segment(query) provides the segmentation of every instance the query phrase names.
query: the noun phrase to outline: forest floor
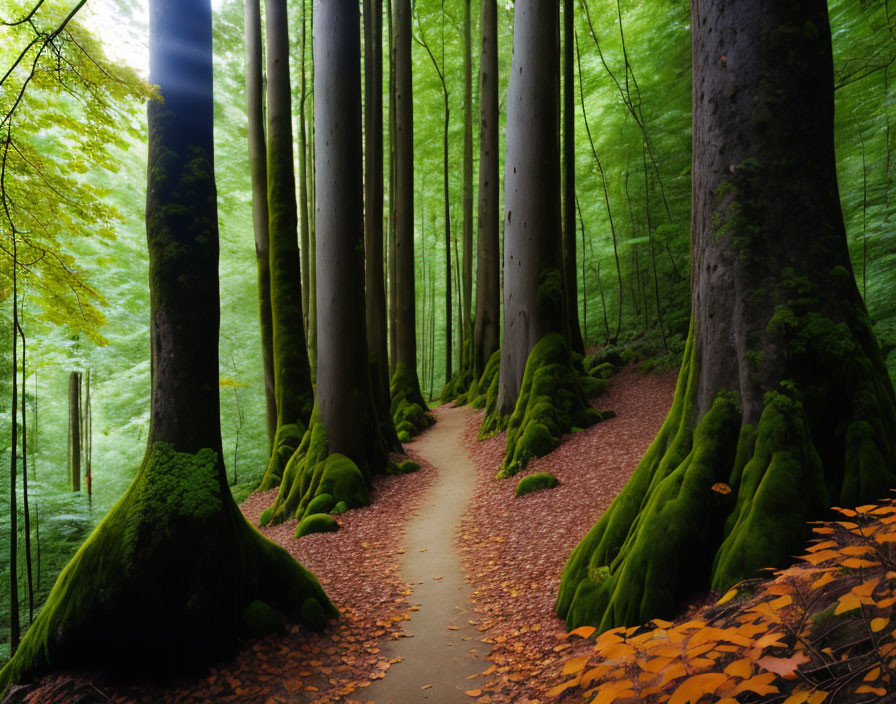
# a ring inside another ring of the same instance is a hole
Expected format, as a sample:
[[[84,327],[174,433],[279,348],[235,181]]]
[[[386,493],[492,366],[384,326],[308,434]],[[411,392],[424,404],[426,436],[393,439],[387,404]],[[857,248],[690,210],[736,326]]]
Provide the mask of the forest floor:
[[[320,635],[310,635],[293,625],[286,634],[250,640],[235,659],[215,666],[201,676],[141,685],[122,685],[98,680],[84,673],[56,673],[19,695],[15,701],[55,703],[119,702],[281,704],[360,702],[411,704],[424,701],[533,704],[550,700],[544,692],[565,679],[561,671],[569,646],[562,623],[552,609],[565,559],[624,485],[660,427],[672,401],[676,373],[646,375],[627,368],[612,379],[607,393],[593,403],[597,408],[615,410],[617,417],[565,438],[551,455],[532,462],[525,472],[551,471],[561,482],[557,488],[514,498],[515,480],[493,480],[503,454],[504,434],[477,443],[481,413],[445,407],[434,410],[439,423],[405,446],[409,456],[421,465],[419,473],[376,479],[372,506],[342,514],[339,532],[294,539],[295,521],[261,529],[315,574],[343,615]],[[253,523],[274,498],[274,491],[250,496],[241,507]],[[435,672],[450,665],[451,677]],[[467,613],[466,597],[472,600],[473,613]]]

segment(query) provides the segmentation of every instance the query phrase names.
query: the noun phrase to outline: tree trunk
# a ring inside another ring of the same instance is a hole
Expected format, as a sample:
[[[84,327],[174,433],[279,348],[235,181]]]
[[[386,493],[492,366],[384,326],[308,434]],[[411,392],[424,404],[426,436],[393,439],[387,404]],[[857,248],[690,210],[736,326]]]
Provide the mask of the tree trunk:
[[[472,99],[472,35],[471,0],[464,0],[464,132],[463,155],[463,279],[461,329],[461,369],[471,371],[471,362],[468,351],[470,347],[472,332],[470,316],[472,312],[473,258],[473,160]]]
[[[576,190],[575,167],[575,123],[574,106],[575,102],[574,65],[574,23],[573,0],[564,0],[563,21],[563,207],[562,243],[570,349],[583,355],[584,347],[578,313],[577,257],[576,248],[576,211],[575,204]]]
[[[276,619],[269,602],[309,626],[322,627],[327,616],[336,613],[315,579],[283,550],[260,535],[245,521],[230,495],[224,471],[219,418],[218,352],[219,306],[217,205],[213,159],[212,12],[209,0],[152,0],[150,7],[150,82],[159,85],[164,101],[150,102],[146,220],[149,266],[152,379],[149,445],[134,482],[60,575],[48,599],[13,658],[0,673],[0,689],[53,669],[101,668],[117,675],[158,676],[160,672],[194,670],[220,655],[234,652],[241,629],[257,627],[253,613]]]
[[[400,439],[405,441],[399,429],[401,420],[398,406],[409,404],[421,408],[421,414],[427,410],[420,388],[417,369],[414,278],[413,106],[411,41],[412,37],[410,0],[394,0],[395,87],[395,218],[396,308],[392,313],[396,327],[396,346],[395,350],[396,368],[391,384],[392,411]]]
[[[386,301],[383,247],[383,200],[384,196],[383,167],[382,17],[383,13],[382,0],[364,0],[365,129],[364,190],[364,232],[367,346],[370,362],[370,376],[374,405],[382,434],[392,449],[400,451],[401,445],[396,434],[390,412]]]
[[[499,148],[497,13],[497,0],[482,0],[481,15],[480,94],[481,123],[480,132],[479,190],[478,211],[476,309],[473,336],[473,377],[478,382],[490,357],[500,346],[500,254],[499,211],[500,203],[498,170]]]
[[[17,238],[14,231],[12,239],[13,255],[13,285],[12,370],[11,429],[10,454],[10,532],[9,536],[10,614],[10,655],[15,654],[19,645],[20,631],[18,584],[18,522],[17,477],[18,420],[16,412],[18,397],[18,379],[17,375],[18,357],[18,339],[17,335],[18,319],[18,257]],[[7,136],[4,154],[4,166],[10,142]],[[2,677],[0,677],[0,694],[4,689]],[[22,394],[26,393],[23,387]]]
[[[394,38],[392,0],[386,0],[386,11],[388,26],[389,69],[389,107],[388,111],[389,127],[389,197],[388,238],[387,242],[388,260],[389,299],[388,303],[389,319],[389,370],[390,380],[396,371],[397,359],[397,326],[395,318],[398,309],[396,280],[397,272],[395,237],[396,206],[395,199],[396,172],[395,153],[396,134],[395,111],[396,102]]]
[[[687,599],[708,589],[724,590],[761,569],[786,563],[805,544],[808,520],[823,518],[831,504],[848,506],[885,497],[896,479],[896,400],[850,264],[835,171],[833,75],[829,14],[825,0],[731,3],[720,0],[697,0],[692,5],[694,88],[691,329],[673,406],[662,429],[622,493],[569,558],[556,607],[570,627],[588,623],[604,628],[669,616]],[[730,486],[730,493],[715,493],[716,483]]]
[[[265,490],[279,483],[286,462],[298,446],[309,421],[313,404],[311,373],[303,319],[300,253],[298,245],[296,192],[293,162],[293,146],[286,0],[265,0],[267,81],[268,187],[271,293],[273,329],[275,383],[278,418],[274,447],[260,489]]]
[[[258,304],[261,339],[267,426],[269,448],[272,447],[277,426],[277,415],[274,379],[274,364],[269,255],[266,147],[264,129],[264,91],[260,7],[259,0],[245,0],[245,32],[246,76],[249,158],[252,189],[253,218],[258,286]]]
[[[605,417],[592,409],[586,400],[578,373],[573,369],[569,350],[561,241],[559,109],[559,3],[536,0],[518,0],[515,5],[513,58],[508,96],[507,141],[505,171],[504,330],[499,379],[494,397],[490,392],[482,435],[508,427],[505,458],[498,476],[509,476],[523,470],[530,459],[547,454],[559,443],[559,438],[573,426],[586,427]]]
[[[79,493],[81,489],[81,467],[82,453],[81,426],[81,372],[72,371],[69,377],[69,474],[71,490]]]
[[[309,203],[308,145],[306,111],[306,105],[308,94],[306,86],[306,53],[307,35],[306,0],[301,0],[302,11],[301,16],[301,41],[300,48],[301,54],[300,69],[299,138],[298,148],[299,154],[299,223],[301,235],[301,245],[300,249],[302,277],[302,310],[305,329],[310,332],[311,262],[310,250],[311,246]]]

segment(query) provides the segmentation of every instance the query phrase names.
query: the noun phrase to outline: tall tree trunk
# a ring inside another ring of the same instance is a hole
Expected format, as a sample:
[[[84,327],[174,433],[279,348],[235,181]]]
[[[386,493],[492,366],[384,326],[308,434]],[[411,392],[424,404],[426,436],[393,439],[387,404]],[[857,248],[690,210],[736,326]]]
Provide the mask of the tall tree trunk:
[[[505,172],[504,330],[499,379],[494,397],[490,394],[482,434],[487,434],[508,426],[506,451],[500,475],[512,475],[524,468],[530,459],[549,453],[572,426],[585,427],[603,418],[586,401],[579,376],[572,367],[568,338],[561,241],[559,110],[559,3],[536,0],[517,0],[515,5],[513,58],[508,96],[507,137]]]
[[[12,660],[0,672],[0,689],[55,668],[91,668],[145,676],[194,669],[235,648],[248,614],[265,611],[267,620],[275,616],[266,600],[309,626],[322,627],[327,615],[336,613],[315,579],[284,550],[267,540],[246,522],[230,495],[224,470],[219,417],[218,353],[219,305],[217,199],[214,179],[211,3],[207,0],[151,0],[150,5],[150,82],[159,85],[163,101],[150,102],[146,221],[149,267],[152,372],[149,440],[146,455],[133,483],[60,575],[48,599]]]
[[[395,240],[396,208],[396,159],[396,125],[395,49],[393,19],[393,7],[392,0],[386,0],[386,11],[388,26],[389,71],[389,103],[388,107],[389,133],[389,219],[387,238],[388,261],[389,297],[388,307],[389,313],[389,368],[390,380],[396,371],[397,359],[397,333],[396,314],[398,309],[397,296],[397,268]]]
[[[464,129],[463,162],[463,285],[461,326],[461,367],[466,370],[471,368],[469,353],[472,331],[470,318],[472,311],[473,259],[473,187],[472,70],[472,35],[471,0],[464,0]]]
[[[573,8],[574,0],[564,0],[563,19],[563,201],[562,245],[564,266],[564,280],[566,291],[569,342],[571,350],[583,354],[584,348],[578,313],[577,256],[576,251],[576,213],[575,204],[576,190],[575,167],[575,122],[574,107],[575,103],[574,64],[574,20]]]
[[[373,399],[382,434],[392,449],[401,450],[390,412],[389,383],[389,363],[387,343],[387,323],[383,241],[383,200],[384,196],[383,165],[382,17],[383,13],[382,0],[364,0],[365,68],[365,99],[364,220],[364,233],[367,343]]]
[[[395,195],[396,199],[395,216],[396,308],[392,313],[396,326],[396,368],[392,383],[393,415],[398,430],[399,419],[395,414],[396,399],[403,399],[425,411],[426,405],[420,390],[417,368],[414,279],[414,201],[412,58],[411,53],[412,28],[410,0],[393,0],[394,16],[393,22],[395,51]]]
[[[310,332],[311,280],[310,275],[311,265],[310,256],[311,242],[309,204],[308,142],[306,114],[306,106],[308,95],[306,82],[307,10],[306,0],[301,0],[301,36],[300,49],[301,53],[300,68],[299,139],[298,147],[299,155],[299,223],[301,235],[301,246],[300,250],[302,275],[302,307],[305,329]]]
[[[83,452],[81,436],[81,372],[73,371],[69,376],[69,475],[71,490],[75,492],[81,491],[81,463]]]
[[[541,338],[551,333],[564,333],[566,311],[562,287],[557,297],[545,278],[550,277],[558,284],[562,279],[559,128],[558,88],[559,84],[558,3],[523,0],[515,4],[513,57],[508,97],[505,168],[504,328],[497,412],[508,416],[516,405],[529,352]],[[545,293],[539,296],[539,289],[543,284]]]
[[[832,504],[848,506],[884,497],[896,480],[896,399],[851,268],[837,185],[834,150],[833,67],[829,19],[826,0],[755,0],[734,4],[721,0],[696,0],[691,5],[694,66],[693,101],[692,311],[690,332],[673,406],[661,431],[621,494],[568,559],[556,608],[570,627],[588,623],[604,628],[672,615],[691,594],[724,589],[763,568],[783,565],[800,550],[808,533],[806,521],[824,517]],[[731,493],[714,493],[716,483],[728,484]]]
[[[13,255],[12,267],[13,283],[12,374],[11,426],[10,457],[10,532],[9,536],[10,614],[10,654],[16,653],[19,645],[20,630],[18,583],[18,522],[17,477],[18,420],[16,411],[18,398],[18,343],[17,328],[19,323],[18,316],[18,275],[17,238],[14,230],[12,239]],[[7,156],[10,144],[9,134],[7,136],[4,152],[2,168],[5,177]],[[0,677],[0,693],[4,689]]]
[[[478,382],[490,357],[500,346],[500,250],[499,213],[500,201],[498,168],[499,154],[497,0],[482,0],[481,11],[480,98],[480,141],[476,292],[476,309],[473,336],[473,376]]]
[[[272,446],[277,426],[277,414],[274,378],[274,364],[269,252],[267,186],[267,159],[264,128],[264,89],[260,7],[259,0],[245,0],[245,35],[247,107],[250,174],[252,187],[253,223],[257,269],[258,291],[258,303],[269,450]]]
[[[22,471],[24,530],[25,560],[29,618],[29,625],[33,624],[34,614],[34,586],[31,541],[31,523],[28,482],[28,461],[27,404],[26,381],[27,377],[26,356],[27,342],[19,319],[15,324],[22,346],[21,363],[22,377],[21,412],[21,435]]]
[[[278,418],[274,447],[260,489],[267,489],[279,483],[285,463],[297,447],[310,418],[313,402],[311,375],[302,311],[302,297],[300,251],[298,246],[296,188],[294,172],[288,37],[286,0],[265,0],[267,81],[268,191],[270,263],[275,382]]]

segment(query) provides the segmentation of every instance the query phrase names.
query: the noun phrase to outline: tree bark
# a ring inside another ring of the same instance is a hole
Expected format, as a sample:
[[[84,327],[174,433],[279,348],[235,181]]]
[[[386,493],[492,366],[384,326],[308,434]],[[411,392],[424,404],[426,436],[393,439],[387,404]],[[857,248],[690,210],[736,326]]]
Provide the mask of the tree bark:
[[[301,48],[300,75],[299,132],[299,221],[301,236],[301,245],[300,249],[302,276],[302,307],[305,329],[310,332],[311,264],[311,243],[309,201],[308,144],[306,110],[307,97],[306,80],[307,6],[305,0],[301,0],[302,11],[301,16]]]
[[[69,376],[69,474],[71,490],[78,493],[81,488],[81,467],[82,451],[81,428],[81,372],[72,371]]]
[[[575,167],[575,125],[574,106],[575,102],[574,65],[574,15],[573,8],[574,0],[564,0],[563,21],[563,207],[562,242],[570,350],[584,354],[584,347],[578,313],[577,259],[576,246],[576,210],[575,206],[576,190]]]
[[[481,15],[480,94],[480,143],[476,291],[476,309],[473,336],[473,378],[479,380],[491,355],[497,350],[500,344],[500,253],[499,212],[500,202],[498,168],[499,150],[497,13],[497,0],[482,0]]]
[[[373,399],[382,434],[392,449],[400,451],[401,445],[396,435],[390,411],[389,384],[389,368],[383,238],[384,234],[383,202],[384,196],[383,167],[382,19],[383,13],[382,0],[364,0],[365,94],[364,227],[367,344]]]
[[[559,92],[558,1],[538,2],[523,0],[515,4],[513,59],[508,93],[507,138],[505,173],[504,328],[497,412],[505,416],[512,412],[517,402],[529,353],[541,338],[552,332],[564,333],[566,317],[565,297],[561,286],[558,296],[546,287],[540,296],[543,272],[555,272],[559,282],[563,265],[561,247],[559,116],[558,96]]]
[[[286,0],[265,0],[267,82],[268,192],[270,263],[274,364],[277,413],[277,430],[273,449],[260,489],[266,489],[276,485],[280,480],[285,462],[296,448],[309,421],[313,405],[313,394],[308,350],[303,319],[300,252],[298,245],[298,220],[294,166]]]
[[[247,107],[250,174],[252,187],[253,223],[257,269],[258,291],[258,304],[262,352],[262,359],[269,449],[273,443],[277,425],[276,397],[274,379],[274,365],[269,253],[267,187],[267,159],[264,128],[264,89],[260,7],[259,0],[245,0],[245,35]]]
[[[663,427],[622,493],[569,558],[556,607],[570,627],[588,623],[604,628],[672,615],[692,594],[724,589],[766,567],[782,565],[801,549],[808,534],[807,521],[824,517],[832,504],[848,506],[884,498],[896,479],[896,399],[852,271],[838,192],[834,153],[834,86],[830,28],[826,0],[756,0],[734,4],[720,0],[696,0],[692,4],[694,87],[691,329],[673,406]],[[730,486],[730,494],[712,491],[718,483]]]
[[[396,376],[407,400],[426,410],[426,405],[420,390],[417,368],[414,278],[414,199],[412,62],[411,51],[412,29],[410,0],[393,0],[394,16],[393,21],[395,52],[395,192],[396,201],[395,214],[396,308],[393,312],[396,328]],[[394,400],[397,392],[393,387],[392,395]]]
[[[471,0],[464,0],[464,132],[463,155],[463,278],[461,329],[461,369],[468,369],[472,366],[468,350],[472,331],[471,325],[473,272],[473,169],[472,90],[472,35]]]

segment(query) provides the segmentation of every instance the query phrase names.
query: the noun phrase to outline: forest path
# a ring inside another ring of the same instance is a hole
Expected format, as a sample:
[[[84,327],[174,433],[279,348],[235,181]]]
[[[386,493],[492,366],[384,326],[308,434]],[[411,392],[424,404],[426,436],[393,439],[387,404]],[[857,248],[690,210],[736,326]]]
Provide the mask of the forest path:
[[[455,539],[456,529],[475,489],[477,472],[460,439],[472,409],[443,407],[438,411],[438,422],[413,441],[413,452],[437,468],[438,474],[429,489],[419,510],[406,527],[406,549],[401,562],[401,576],[415,588],[409,601],[420,606],[404,628],[408,636],[390,644],[383,657],[403,659],[388,670],[385,677],[364,690],[363,699],[381,704],[414,704],[418,702],[436,702],[448,704],[472,701],[464,692],[479,686],[476,678],[466,679],[482,671],[487,648],[479,642],[478,632],[469,622],[474,616],[470,599],[470,588],[464,579]]]

